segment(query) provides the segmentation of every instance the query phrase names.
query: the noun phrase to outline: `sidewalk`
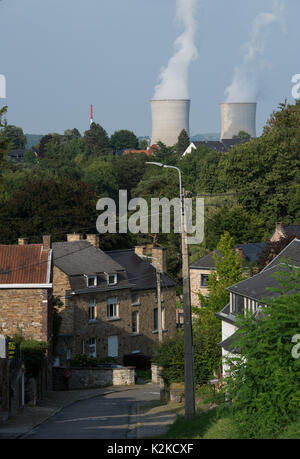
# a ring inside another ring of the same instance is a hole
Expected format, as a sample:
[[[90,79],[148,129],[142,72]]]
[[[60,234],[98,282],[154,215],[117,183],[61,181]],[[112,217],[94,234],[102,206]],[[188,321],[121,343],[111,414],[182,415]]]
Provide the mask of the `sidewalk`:
[[[29,406],[25,407],[22,413],[12,416],[6,421],[0,421],[0,439],[12,439],[25,438],[28,433],[67,406],[73,404],[74,402],[112,393],[139,389],[141,385],[133,385],[131,386],[112,386],[104,388],[82,390],[62,391],[52,391],[48,393],[46,398],[41,401],[38,406],[33,407]],[[155,436],[164,434],[168,428],[176,419],[176,414],[172,411],[168,405],[159,405],[159,400],[157,400],[154,407],[140,404],[134,407],[130,417],[128,438],[133,439],[150,438]]]

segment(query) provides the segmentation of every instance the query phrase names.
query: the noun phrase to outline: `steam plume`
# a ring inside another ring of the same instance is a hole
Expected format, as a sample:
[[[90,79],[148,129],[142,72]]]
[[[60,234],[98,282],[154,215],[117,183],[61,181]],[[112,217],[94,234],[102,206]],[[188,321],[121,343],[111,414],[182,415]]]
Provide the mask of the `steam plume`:
[[[197,58],[198,54],[195,42],[197,28],[196,17],[196,11],[200,0],[176,0],[176,19],[179,24],[184,26],[184,32],[176,40],[174,44],[175,49],[175,53],[168,63],[167,67],[162,69],[159,76],[160,82],[155,89],[154,99],[189,99],[188,82],[188,72],[191,62]]]
[[[273,0],[273,11],[269,13],[263,12],[257,15],[252,25],[251,37],[244,47],[244,57],[240,66],[235,68],[233,80],[230,86],[226,88],[225,95],[227,98],[226,102],[256,102],[258,94],[259,80],[264,70],[268,66],[265,56],[265,49],[272,25],[279,24],[284,31],[285,27],[285,5],[283,0]]]

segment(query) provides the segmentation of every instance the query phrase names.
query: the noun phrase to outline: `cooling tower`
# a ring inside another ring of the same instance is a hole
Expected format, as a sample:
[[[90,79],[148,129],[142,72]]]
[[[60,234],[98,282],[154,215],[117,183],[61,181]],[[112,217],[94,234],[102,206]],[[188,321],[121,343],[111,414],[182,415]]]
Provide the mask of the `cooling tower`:
[[[159,140],[168,146],[172,146],[176,144],[178,140],[178,136],[184,128],[189,136],[189,122],[190,100],[177,99],[170,99],[168,100],[151,100],[152,120],[152,132],[151,145],[156,144]]]
[[[221,133],[221,140],[226,139],[231,139],[242,131],[246,132],[252,136],[250,137],[256,137],[256,113],[257,103],[222,103],[221,106],[221,120],[222,124]]]

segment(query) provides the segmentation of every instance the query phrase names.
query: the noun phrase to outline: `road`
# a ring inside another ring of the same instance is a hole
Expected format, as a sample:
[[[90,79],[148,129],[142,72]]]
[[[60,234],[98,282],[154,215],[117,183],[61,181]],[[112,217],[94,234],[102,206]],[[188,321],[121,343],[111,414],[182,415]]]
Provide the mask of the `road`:
[[[135,416],[137,405],[152,400],[159,400],[159,391],[158,386],[148,385],[137,386],[134,390],[126,390],[77,402],[65,408],[57,414],[33,430],[30,434],[26,435],[26,439],[123,439],[130,438],[132,425],[136,421]]]

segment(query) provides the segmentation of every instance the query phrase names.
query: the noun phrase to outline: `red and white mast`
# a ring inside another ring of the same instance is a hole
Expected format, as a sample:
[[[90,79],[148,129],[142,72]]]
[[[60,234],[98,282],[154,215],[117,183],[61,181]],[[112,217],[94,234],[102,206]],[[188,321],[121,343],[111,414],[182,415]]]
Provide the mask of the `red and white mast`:
[[[90,125],[94,122],[93,119],[93,106],[91,103],[90,110]]]

